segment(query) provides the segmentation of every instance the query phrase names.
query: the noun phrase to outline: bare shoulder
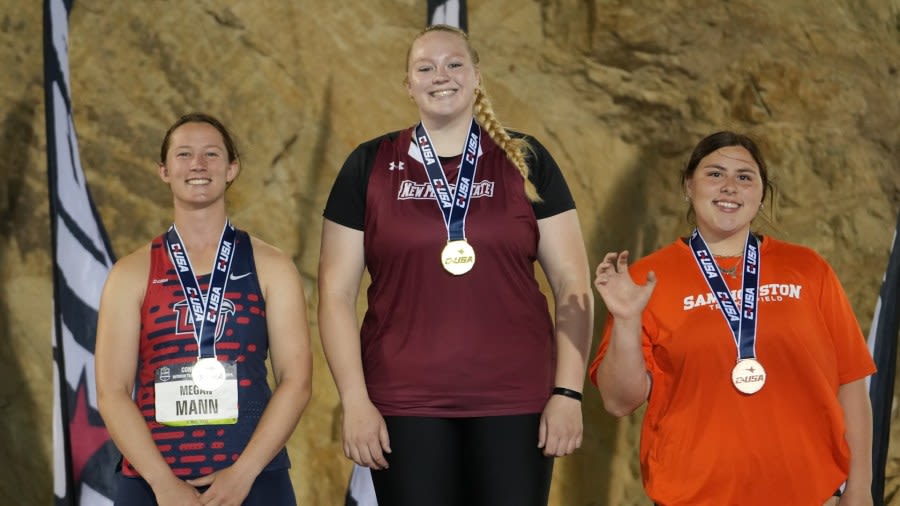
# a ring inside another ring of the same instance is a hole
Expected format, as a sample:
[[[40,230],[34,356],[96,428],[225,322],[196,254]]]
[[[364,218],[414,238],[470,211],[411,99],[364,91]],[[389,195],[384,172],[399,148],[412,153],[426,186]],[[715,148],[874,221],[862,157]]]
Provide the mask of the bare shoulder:
[[[298,276],[298,271],[290,256],[282,250],[256,237],[251,235],[251,243],[257,271],[260,279],[265,285],[270,282],[277,283],[280,278]]]
[[[268,243],[257,237],[251,235],[250,238],[254,256],[258,261],[282,263],[280,262],[287,262],[292,264],[292,260],[284,251],[277,247]]]
[[[149,242],[117,261],[113,266],[107,278],[105,291],[112,297],[143,297],[150,272],[151,244]]]
[[[129,277],[142,275],[146,276],[149,275],[150,265],[150,259],[151,243],[148,242],[136,250],[121,258],[114,264],[112,272],[116,272],[118,276]]]

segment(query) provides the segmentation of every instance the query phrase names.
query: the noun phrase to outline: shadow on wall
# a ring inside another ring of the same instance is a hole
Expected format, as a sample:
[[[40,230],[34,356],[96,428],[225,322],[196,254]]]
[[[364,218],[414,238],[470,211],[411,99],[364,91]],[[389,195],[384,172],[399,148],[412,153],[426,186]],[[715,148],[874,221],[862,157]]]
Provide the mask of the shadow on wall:
[[[619,441],[628,436],[618,434],[628,426],[605,411],[598,390],[588,380],[585,385],[585,439],[582,449],[572,457],[574,462],[569,468],[567,483],[564,490],[565,504],[584,506],[604,506],[616,504],[616,498],[622,499],[620,491],[610,489],[614,482],[622,485],[624,476],[638,471],[636,446],[623,448]],[[579,206],[581,212],[597,212],[596,228],[585,238],[592,279],[594,270],[607,252],[629,249],[631,258],[630,263],[652,251],[656,247],[657,229],[650,217],[647,182],[652,178],[651,170],[661,162],[657,156],[645,157],[629,168],[609,192],[603,206],[595,211],[590,206]],[[595,292],[595,310],[594,337],[591,349],[590,360],[594,357],[601,338],[607,314],[602,298]],[[634,453],[617,458],[616,453],[623,451]],[[624,462],[629,463],[628,469],[617,469]]]
[[[13,311],[5,297],[0,302],[0,331],[5,338],[0,346],[0,461],[6,463],[0,481],[0,504],[50,504],[52,499],[52,466],[42,449],[44,436],[37,429],[47,424],[41,423],[34,392],[29,389],[28,378],[36,375],[23,370],[16,352],[22,347],[15,343],[14,329],[8,315]],[[27,99],[14,104],[0,125],[0,145],[4,146],[4,153],[0,161],[0,232],[5,247],[0,248],[0,269],[7,271],[9,250],[14,244],[24,252],[32,249],[26,239],[15,242],[10,239],[15,235],[17,239],[24,235],[15,225],[34,221],[27,216],[33,211],[22,205],[29,202],[46,205],[46,197],[33,199],[26,184],[26,168],[34,166],[36,161],[29,159],[29,147],[39,144],[32,126],[37,107]],[[35,368],[44,369],[51,359],[49,346],[42,359],[47,361],[22,361],[35,364]],[[29,237],[40,236],[32,231],[28,231]],[[52,399],[42,399],[49,403]]]
[[[309,221],[300,223],[308,227],[313,222],[317,228],[321,228],[322,214],[325,204],[318,201],[319,196],[327,195],[330,191],[334,176],[326,161],[326,156],[330,135],[334,130],[333,91],[334,93],[333,76],[329,76],[322,101],[324,105],[321,117],[318,121],[319,127],[310,158],[309,170],[305,171],[306,179],[300,187],[305,189],[299,197],[300,207],[298,211],[301,216],[309,217]],[[310,245],[319,244],[301,240],[305,237],[309,238],[310,234],[301,229],[298,233],[297,255],[294,259],[298,266],[302,265],[301,260],[307,254],[318,255],[319,250],[308,251]]]

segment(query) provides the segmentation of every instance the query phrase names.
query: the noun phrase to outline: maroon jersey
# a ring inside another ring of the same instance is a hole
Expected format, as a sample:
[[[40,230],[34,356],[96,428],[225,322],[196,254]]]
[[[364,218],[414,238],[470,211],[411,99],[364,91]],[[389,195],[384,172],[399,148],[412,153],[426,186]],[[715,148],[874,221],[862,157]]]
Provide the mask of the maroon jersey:
[[[268,351],[268,338],[265,314],[265,304],[259,284],[249,235],[242,231],[237,231],[231,271],[225,286],[225,295],[220,312],[222,316],[215,331],[217,359],[237,362],[239,416],[237,424],[180,426],[176,427],[161,425],[155,421],[154,374],[159,367],[196,362],[198,353],[191,316],[180,283],[161,236],[152,241],[150,275],[142,308],[136,402],[161,453],[176,475],[185,478],[199,477],[231,465],[245,448],[271,396],[265,362]],[[290,467],[286,450],[282,449],[264,470],[272,470]],[[126,459],[123,464],[123,475],[137,477],[137,472]],[[201,290],[206,293],[210,278],[209,274],[197,277]]]
[[[470,204],[465,224],[466,238],[475,250],[476,261],[471,271],[458,277],[443,270],[440,254],[448,239],[447,230],[416,146],[411,143],[412,130],[406,129],[363,143],[348,157],[332,189],[324,214],[327,219],[364,232],[365,261],[372,280],[368,293],[368,308],[361,329],[362,358],[368,393],[383,415],[436,416],[492,416],[542,412],[553,385],[556,355],[553,326],[546,301],[533,274],[539,239],[537,220],[574,208],[572,197],[557,164],[542,145],[531,137],[530,176],[544,202],[532,205],[525,196],[522,177],[505,153],[483,133]],[[454,191],[460,156],[440,161]]]

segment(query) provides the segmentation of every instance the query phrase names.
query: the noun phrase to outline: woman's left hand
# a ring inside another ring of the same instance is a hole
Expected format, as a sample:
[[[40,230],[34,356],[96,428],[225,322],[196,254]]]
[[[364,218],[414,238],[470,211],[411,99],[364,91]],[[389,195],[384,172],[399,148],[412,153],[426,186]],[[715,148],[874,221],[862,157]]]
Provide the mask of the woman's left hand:
[[[191,485],[197,487],[209,486],[201,495],[200,500],[204,506],[240,506],[246,498],[255,480],[251,473],[241,473],[232,466],[202,477],[186,481]]]
[[[540,422],[538,447],[543,449],[544,456],[561,457],[572,454],[582,444],[583,426],[581,404],[578,400],[558,395],[552,395],[545,406]]]

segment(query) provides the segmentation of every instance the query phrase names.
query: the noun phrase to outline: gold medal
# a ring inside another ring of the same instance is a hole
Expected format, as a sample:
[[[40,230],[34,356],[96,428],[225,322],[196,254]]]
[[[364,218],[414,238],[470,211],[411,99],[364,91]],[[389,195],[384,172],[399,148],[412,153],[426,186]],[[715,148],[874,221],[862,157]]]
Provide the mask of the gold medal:
[[[474,265],[475,261],[475,254],[474,250],[468,242],[464,240],[449,241],[442,251],[441,256],[441,261],[445,270],[454,275],[461,275],[470,271]]]
[[[214,391],[220,387],[224,382],[226,378],[226,370],[222,363],[215,358],[200,358],[192,368],[191,373],[192,380],[196,386],[202,390],[209,391]]]
[[[766,374],[764,369],[758,361],[751,358],[739,360],[732,371],[732,381],[736,389],[742,393],[747,394],[753,394],[760,390],[765,384]]]

